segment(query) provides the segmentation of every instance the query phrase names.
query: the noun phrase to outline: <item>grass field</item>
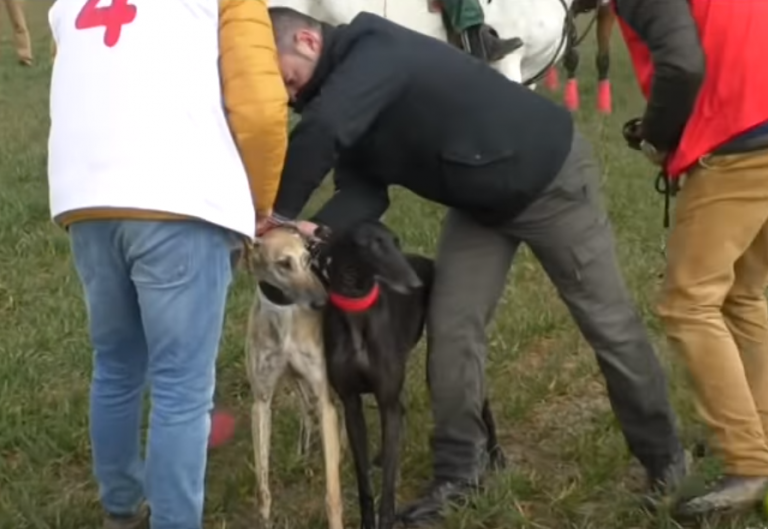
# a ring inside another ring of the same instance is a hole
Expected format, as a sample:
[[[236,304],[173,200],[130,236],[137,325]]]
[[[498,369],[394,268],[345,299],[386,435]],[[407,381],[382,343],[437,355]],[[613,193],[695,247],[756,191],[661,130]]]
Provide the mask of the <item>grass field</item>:
[[[101,515],[91,474],[86,412],[91,359],[80,287],[71,264],[67,237],[49,221],[45,163],[48,122],[47,94],[50,70],[46,16],[48,1],[26,2],[38,60],[31,70],[17,66],[10,44],[7,20],[2,20],[0,58],[0,317],[4,329],[0,336],[0,529],[99,527]],[[491,478],[487,493],[468,508],[451,514],[443,528],[629,529],[678,527],[668,519],[651,516],[640,509],[633,494],[643,487],[643,473],[629,456],[606,399],[603,383],[592,355],[536,261],[525,250],[519,256],[490,334],[489,382],[505,448],[513,463],[508,473]],[[660,333],[652,309],[664,260],[660,254],[662,198],[653,191],[654,170],[639,154],[628,151],[620,136],[621,123],[640,114],[643,107],[632,78],[623,46],[616,40],[613,74],[615,114],[607,119],[595,114],[591,40],[584,45],[581,81],[583,109],[578,117],[580,127],[592,140],[602,161],[604,190],[618,236],[621,261],[629,283],[655,337]],[[235,410],[241,423],[234,442],[210,454],[206,528],[255,528],[254,487],[248,418],[250,395],[243,369],[243,340],[247,310],[253,295],[253,280],[241,273],[232,292],[219,364],[217,402]],[[324,527],[322,463],[318,449],[305,462],[295,454],[299,414],[292,394],[282,390],[275,403],[272,483],[278,527],[304,529]],[[424,354],[413,355],[407,391],[408,417],[399,497],[402,502],[413,497],[430,476],[428,445],[430,413],[423,381]],[[399,191],[386,221],[399,232],[409,249],[432,253],[442,210]],[[671,389],[687,444],[699,433],[691,407],[684,372],[658,339],[659,349],[669,371]],[[353,473],[346,455],[344,477],[347,525],[356,527],[357,507]],[[756,519],[710,521],[700,527],[756,529],[763,523]],[[698,461],[697,474],[706,478],[716,472],[716,461]]]

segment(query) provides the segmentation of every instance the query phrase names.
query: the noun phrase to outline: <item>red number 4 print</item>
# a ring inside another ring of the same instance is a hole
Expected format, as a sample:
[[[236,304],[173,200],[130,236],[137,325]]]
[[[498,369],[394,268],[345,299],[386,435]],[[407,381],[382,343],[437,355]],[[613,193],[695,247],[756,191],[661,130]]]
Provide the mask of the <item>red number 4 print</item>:
[[[76,29],[81,30],[101,27],[105,27],[104,40],[104,44],[108,47],[114,47],[118,42],[120,38],[123,26],[132,23],[136,16],[137,10],[136,6],[128,3],[128,0],[113,0],[109,6],[98,7],[99,0],[88,0],[77,17],[75,24]]]

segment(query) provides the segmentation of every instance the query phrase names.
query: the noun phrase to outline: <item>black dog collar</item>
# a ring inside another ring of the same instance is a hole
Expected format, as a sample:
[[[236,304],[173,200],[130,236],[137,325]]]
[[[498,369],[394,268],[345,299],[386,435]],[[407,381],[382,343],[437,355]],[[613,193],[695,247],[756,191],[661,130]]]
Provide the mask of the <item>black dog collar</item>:
[[[275,305],[284,306],[293,305],[294,301],[287,296],[282,290],[266,282],[260,281],[258,285],[262,295],[270,302]]]

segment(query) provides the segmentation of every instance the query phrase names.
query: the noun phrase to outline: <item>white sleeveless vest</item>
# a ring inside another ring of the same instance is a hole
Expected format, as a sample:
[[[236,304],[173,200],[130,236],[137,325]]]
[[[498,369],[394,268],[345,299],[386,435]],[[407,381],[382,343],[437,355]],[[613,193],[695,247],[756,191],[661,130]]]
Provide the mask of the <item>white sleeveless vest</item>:
[[[49,20],[57,49],[51,82],[49,154],[48,169],[52,217],[77,209],[105,207],[146,209],[196,217],[251,237],[255,234],[255,214],[247,176],[228,126],[222,102],[218,64],[219,51],[218,0],[57,0],[50,10]],[[112,19],[124,21],[123,27],[96,25]],[[112,7],[111,14],[98,9]]]

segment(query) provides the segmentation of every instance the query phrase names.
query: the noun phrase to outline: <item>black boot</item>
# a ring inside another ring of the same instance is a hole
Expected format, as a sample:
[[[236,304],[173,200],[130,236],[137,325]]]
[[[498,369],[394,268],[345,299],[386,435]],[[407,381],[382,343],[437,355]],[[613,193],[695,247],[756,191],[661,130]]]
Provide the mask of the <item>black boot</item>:
[[[672,513],[674,517],[681,520],[695,519],[712,515],[731,514],[747,511],[759,505],[764,501],[768,487],[768,477],[725,476],[707,493],[684,502],[677,506]]]
[[[657,471],[647,471],[648,483],[651,494],[658,496],[666,496],[673,495],[680,487],[687,476],[689,463],[687,453],[681,449],[676,455],[670,463]]]
[[[469,53],[485,62],[491,63],[499,60],[523,46],[523,42],[520,38],[516,37],[508,39],[501,39],[493,28],[487,25],[483,24],[470,27],[461,35],[463,48]]]
[[[647,473],[649,492],[641,498],[646,509],[657,512],[662,511],[666,512],[679,501],[679,491],[687,476],[689,463],[687,452],[680,450],[669,464],[657,469],[648,469]]]
[[[397,515],[398,520],[404,527],[414,527],[433,524],[443,517],[447,508],[454,505],[465,506],[471,494],[478,490],[477,482],[454,480],[435,480],[424,494],[417,500],[405,506]]]

